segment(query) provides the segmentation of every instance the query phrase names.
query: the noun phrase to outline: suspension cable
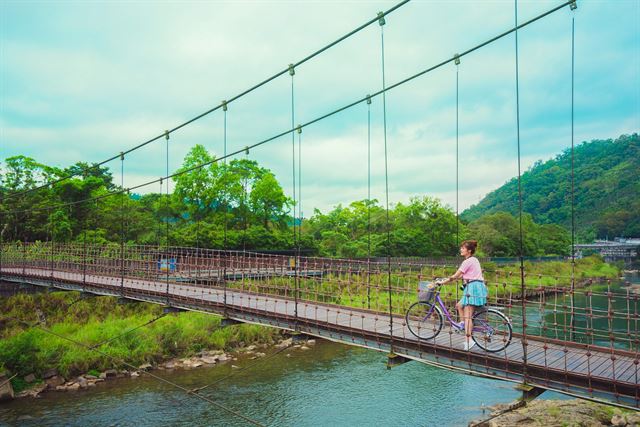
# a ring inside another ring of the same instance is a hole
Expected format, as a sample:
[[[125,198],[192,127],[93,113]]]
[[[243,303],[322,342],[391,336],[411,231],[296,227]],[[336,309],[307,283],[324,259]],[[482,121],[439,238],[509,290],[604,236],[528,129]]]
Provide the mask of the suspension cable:
[[[368,97],[373,98],[386,93],[398,87],[435,70],[453,61],[456,59],[452,57],[441,62],[382,89],[322,115],[302,124],[298,125],[302,129],[349,109],[361,103],[366,101]],[[575,0],[570,0],[529,20],[510,29],[494,37],[459,54],[460,58],[473,52],[541,19],[559,10],[572,3]],[[187,169],[181,170],[167,176],[130,187],[128,190],[135,190],[158,182],[162,179],[174,178],[212,164],[223,159],[223,158],[218,158],[211,161],[205,162]],[[242,153],[248,149],[253,149],[273,141],[290,134],[295,131],[295,128],[291,128],[236,151],[229,153],[225,158],[229,158]],[[106,198],[122,192],[122,190],[118,190],[93,198],[78,201],[58,204],[64,206],[79,203],[90,200]],[[10,211],[10,213],[34,212],[43,209],[34,207],[28,210],[22,210]]]
[[[515,66],[516,100],[516,129],[517,151],[518,187],[519,213],[519,258],[520,268],[521,290],[522,333],[523,361],[523,375],[526,383],[527,369],[527,354],[526,313],[526,295],[524,275],[524,258],[523,225],[523,206],[521,174],[521,155],[520,132],[519,83],[519,62],[518,39],[518,0],[514,0],[514,17],[516,29],[515,34]]]
[[[575,54],[575,16],[572,16],[571,60],[571,260],[571,292],[570,301],[571,307],[570,330],[570,339],[573,340],[575,331],[575,318],[574,314],[575,300],[575,211],[575,189],[574,166],[575,161],[574,152],[574,98]],[[570,7],[573,12],[577,6],[574,0]]]
[[[371,103],[371,99],[368,95],[366,103],[367,107],[367,309],[371,309]]]
[[[293,64],[296,67],[305,63],[361,31],[378,20],[376,16],[344,35]],[[138,145],[124,151],[120,154],[112,156],[89,167],[84,169],[87,171],[97,168],[118,158],[122,154],[126,155],[162,138],[167,133],[163,133],[152,138]],[[257,84],[230,98],[224,103],[230,103],[235,101],[272,81],[288,72],[289,68],[286,68]],[[13,193],[7,195],[7,197],[11,197],[23,195],[58,183],[76,176],[84,171],[78,171],[34,188]],[[170,134],[190,124],[223,107],[224,105],[220,104],[173,128],[167,131]],[[391,13],[408,3],[411,0],[403,0],[386,11],[385,15]]]
[[[384,152],[385,188],[386,222],[387,252],[386,250],[387,266],[387,281],[389,309],[389,323],[391,350],[392,353],[394,348],[393,323],[391,273],[391,238],[389,204],[388,165],[387,125],[386,114],[386,90],[384,44],[384,26],[386,23],[383,12],[378,12],[381,38],[381,63],[382,85],[383,127]]]
[[[169,208],[169,179],[169,142],[170,136],[168,131],[165,131],[165,157],[166,155],[165,164],[166,177],[165,212],[165,228],[166,232],[165,241],[165,252],[164,257],[165,263],[166,299],[166,305],[171,306],[169,294],[169,277],[171,266],[169,255],[169,217],[170,213]]]
[[[296,157],[294,124],[295,122],[295,89],[294,84],[295,68],[293,64],[289,64],[290,84],[290,89],[291,127],[292,159],[292,179],[293,201],[293,213],[292,218],[293,222],[292,226],[293,236],[293,248],[295,252],[293,267],[294,283],[294,306],[295,328],[296,332],[298,329],[298,294],[299,282],[298,271],[299,253],[295,250],[298,246],[298,242],[296,230],[296,209],[297,205],[296,192]]]
[[[223,274],[222,278],[224,314],[226,318],[228,314],[227,297],[227,264],[229,255],[228,250],[228,243],[227,239],[228,229],[228,192],[223,189],[223,207],[222,207],[224,218],[223,243],[224,257],[222,261],[223,265]],[[227,112],[228,108],[226,100],[222,100],[223,110],[223,180],[228,183],[227,154]]]
[[[124,183],[124,154],[120,153],[121,169],[121,189],[124,191],[121,195],[121,210],[120,214],[121,226],[121,239],[120,252],[121,260],[120,258],[121,276],[121,283],[120,287],[121,297],[124,298],[124,278],[125,274],[124,261],[124,253],[125,237],[124,224],[125,220],[124,207],[125,202]]]
[[[460,244],[459,233],[460,220],[459,215],[459,68],[460,60],[458,55],[456,53],[454,62],[456,67],[456,169],[455,167],[456,173],[456,246],[455,250],[459,248]],[[454,255],[456,255],[455,251]]]

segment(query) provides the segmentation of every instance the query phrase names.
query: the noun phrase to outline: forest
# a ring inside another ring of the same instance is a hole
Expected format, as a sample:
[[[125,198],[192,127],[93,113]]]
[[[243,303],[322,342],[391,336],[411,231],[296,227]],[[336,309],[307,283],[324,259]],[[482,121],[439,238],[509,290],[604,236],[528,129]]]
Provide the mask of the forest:
[[[357,200],[324,213],[316,209],[309,218],[293,218],[294,201],[287,196],[273,172],[252,160],[240,159],[224,163],[214,161],[216,157],[199,144],[187,153],[174,180],[175,190],[171,193],[137,193],[118,187],[109,168],[80,162],[63,169],[47,165],[25,156],[15,156],[4,159],[0,184],[0,212],[3,241],[86,241],[96,244],[117,243],[182,246],[263,251],[289,251],[298,248],[306,255],[354,258],[386,256],[456,256],[458,242],[468,237],[480,241],[480,255],[499,257],[519,255],[519,230],[517,182],[514,178],[463,213],[459,220],[451,207],[428,195],[417,195],[406,202],[392,205],[388,214],[379,200]],[[640,235],[639,168],[638,134],[611,140],[597,140],[580,144],[575,151],[575,196],[576,226],[582,240],[615,235]],[[566,150],[547,162],[538,162],[523,175],[523,256],[569,255],[571,242],[570,151]]]

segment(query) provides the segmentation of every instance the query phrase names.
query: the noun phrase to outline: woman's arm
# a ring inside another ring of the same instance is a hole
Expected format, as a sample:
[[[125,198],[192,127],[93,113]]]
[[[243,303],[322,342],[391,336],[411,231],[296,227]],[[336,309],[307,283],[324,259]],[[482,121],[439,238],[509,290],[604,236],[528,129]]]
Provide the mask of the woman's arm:
[[[444,284],[457,280],[462,277],[463,273],[461,270],[457,270],[455,274],[443,280],[441,283]]]

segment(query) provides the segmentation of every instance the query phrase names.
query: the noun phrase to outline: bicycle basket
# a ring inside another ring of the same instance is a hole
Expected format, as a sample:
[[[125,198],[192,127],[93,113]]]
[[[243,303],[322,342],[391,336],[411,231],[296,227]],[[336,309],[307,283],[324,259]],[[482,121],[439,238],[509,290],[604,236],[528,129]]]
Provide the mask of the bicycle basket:
[[[426,281],[420,281],[418,289],[418,300],[423,302],[427,302],[431,301],[434,297],[437,287],[438,286],[434,283]]]

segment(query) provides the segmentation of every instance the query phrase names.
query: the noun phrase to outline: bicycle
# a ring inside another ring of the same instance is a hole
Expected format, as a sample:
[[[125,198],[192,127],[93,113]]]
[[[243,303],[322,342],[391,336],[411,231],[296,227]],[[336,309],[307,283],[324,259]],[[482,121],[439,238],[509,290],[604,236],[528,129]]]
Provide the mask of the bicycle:
[[[440,332],[443,326],[445,316],[455,331],[464,333],[464,322],[456,322],[452,317],[440,296],[440,289],[442,285],[436,281],[435,283],[425,282],[419,282],[419,301],[413,304],[408,308],[405,317],[409,331],[419,339],[428,340],[436,337]],[[495,308],[485,306],[476,310],[473,316],[473,325],[471,337],[478,346],[488,352],[498,352],[505,349],[510,343],[512,338],[512,327],[510,319]]]

